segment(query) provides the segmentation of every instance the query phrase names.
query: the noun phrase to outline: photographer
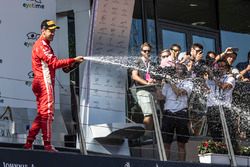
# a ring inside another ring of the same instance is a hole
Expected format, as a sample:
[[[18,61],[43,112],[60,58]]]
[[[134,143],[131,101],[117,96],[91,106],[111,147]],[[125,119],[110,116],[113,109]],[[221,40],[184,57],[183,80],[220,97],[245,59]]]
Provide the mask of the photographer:
[[[222,131],[223,133],[222,126],[220,116],[219,105],[221,105],[222,106],[225,113],[226,120],[228,128],[231,138],[234,149],[237,149],[236,133],[237,131],[236,123],[234,123],[236,119],[235,114],[234,115],[232,108],[231,110],[232,100],[232,95],[235,85],[235,81],[234,77],[231,76],[230,71],[231,66],[229,65],[227,61],[223,60],[219,60],[221,61],[218,61],[218,73],[209,77],[206,78],[207,87],[209,88],[209,93],[207,99],[207,110],[208,130],[209,132],[214,141],[222,141],[222,136],[223,138]]]
[[[240,72],[241,78],[242,76],[242,81],[249,82],[250,80],[250,52],[249,50],[247,60],[246,62],[242,62],[237,64],[236,67]]]
[[[199,69],[199,67],[205,64],[205,61],[201,58],[203,58],[203,47],[202,45],[198,43],[193,43],[191,47],[190,52],[187,52],[186,54],[180,62],[181,64],[185,64],[187,67],[188,71],[190,71],[191,72],[193,77],[197,76],[196,75],[196,72],[193,70],[198,69]]]
[[[226,50],[220,54],[216,56],[215,61],[216,62],[220,61],[218,60],[223,60],[227,61],[227,62],[231,67],[232,65],[236,59],[237,57],[237,52],[239,49],[237,48],[229,47],[227,48],[226,49]]]

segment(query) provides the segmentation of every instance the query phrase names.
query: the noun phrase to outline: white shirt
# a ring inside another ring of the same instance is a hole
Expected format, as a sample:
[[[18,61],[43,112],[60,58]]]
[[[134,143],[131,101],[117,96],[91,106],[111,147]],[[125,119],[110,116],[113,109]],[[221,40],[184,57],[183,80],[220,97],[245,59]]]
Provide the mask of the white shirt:
[[[230,108],[232,103],[232,95],[235,85],[235,81],[234,77],[233,77],[229,75],[224,75],[220,80],[223,84],[226,83],[231,84],[232,86],[232,88],[230,89],[223,90],[218,87],[213,80],[210,80],[206,81],[207,85],[210,89],[210,92],[207,98],[207,105],[208,107],[213,106],[218,106],[220,101],[221,105],[222,105]],[[220,97],[221,100],[218,100],[219,96]]]
[[[176,84],[177,87],[183,89],[187,91],[188,95],[185,95],[177,97],[173,90],[172,89],[170,85],[165,83],[162,89],[162,93],[165,97],[164,111],[165,110],[170,110],[171,112],[175,112],[179,111],[188,107],[188,97],[191,93],[193,88],[193,83],[189,80],[186,79],[180,82],[181,83]]]

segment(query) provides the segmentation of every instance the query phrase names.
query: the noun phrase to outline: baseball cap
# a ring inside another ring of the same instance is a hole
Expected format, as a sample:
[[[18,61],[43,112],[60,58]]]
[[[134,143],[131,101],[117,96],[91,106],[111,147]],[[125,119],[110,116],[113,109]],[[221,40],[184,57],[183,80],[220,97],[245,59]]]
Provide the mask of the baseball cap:
[[[52,20],[45,20],[43,21],[42,21],[41,25],[41,29],[50,29],[48,30],[60,29],[60,27],[56,25],[56,23]]]

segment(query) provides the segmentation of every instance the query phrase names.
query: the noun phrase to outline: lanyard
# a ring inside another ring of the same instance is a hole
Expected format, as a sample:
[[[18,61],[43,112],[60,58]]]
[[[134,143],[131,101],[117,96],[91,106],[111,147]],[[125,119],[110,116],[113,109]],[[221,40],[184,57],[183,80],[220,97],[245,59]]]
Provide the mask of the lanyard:
[[[215,85],[215,91],[216,95],[220,95],[219,96],[223,94],[223,88],[222,90],[219,86]],[[228,77],[229,76],[225,75],[224,74],[222,83],[224,84]]]

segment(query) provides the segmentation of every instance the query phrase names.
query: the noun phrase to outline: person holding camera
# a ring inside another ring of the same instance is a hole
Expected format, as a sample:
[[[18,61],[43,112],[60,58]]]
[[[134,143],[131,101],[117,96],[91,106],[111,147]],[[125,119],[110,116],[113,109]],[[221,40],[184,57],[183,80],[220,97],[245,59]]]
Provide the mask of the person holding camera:
[[[240,72],[240,74],[242,78],[241,80],[245,82],[249,82],[250,80],[250,52],[249,50],[247,60],[246,62],[242,62],[237,64],[236,67]]]
[[[238,48],[228,47],[227,47],[224,52],[223,52],[220,54],[216,56],[215,61],[216,62],[218,62],[220,60],[226,60],[229,65],[232,66],[232,65],[236,59],[237,57],[237,53],[239,49]]]
[[[172,52],[176,60],[177,58],[179,61],[179,56],[181,52],[181,46],[179,44],[175,44],[175,43],[171,45],[170,48],[171,54]]]
[[[234,63],[237,57],[237,52],[240,50],[237,48],[229,47],[227,48],[226,49],[226,50],[217,56],[216,55],[215,62],[215,63],[219,61],[219,60],[223,60],[227,61],[227,63],[231,66],[230,68],[230,72],[233,77],[237,80],[242,80],[242,76],[240,75],[240,71],[236,68],[233,67],[233,63]]]
[[[205,58],[205,64],[212,69],[217,66],[215,62],[215,59],[217,55],[214,51],[208,51]]]
[[[180,63],[186,65],[188,70],[189,71],[191,72],[193,77],[195,77],[194,67],[197,66],[197,67],[202,64],[202,65],[205,64],[204,60],[202,59],[203,57],[203,47],[202,45],[198,43],[193,43],[195,44],[192,44],[190,51],[186,52],[183,57],[180,61]]]
[[[232,109],[232,96],[235,85],[235,79],[230,73],[230,69],[231,67],[226,60],[221,60],[217,62],[218,64],[218,71],[215,75],[211,74],[205,78],[206,80],[207,87],[209,88],[209,92],[207,98],[207,117],[208,131],[215,142],[216,141],[222,141],[223,133],[222,134],[223,131],[220,116],[219,106],[221,105],[223,108],[225,115],[228,128],[231,137],[232,143],[234,148],[237,149],[237,143],[236,139],[237,129],[235,121],[236,120],[236,116]]]

